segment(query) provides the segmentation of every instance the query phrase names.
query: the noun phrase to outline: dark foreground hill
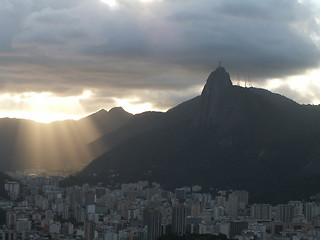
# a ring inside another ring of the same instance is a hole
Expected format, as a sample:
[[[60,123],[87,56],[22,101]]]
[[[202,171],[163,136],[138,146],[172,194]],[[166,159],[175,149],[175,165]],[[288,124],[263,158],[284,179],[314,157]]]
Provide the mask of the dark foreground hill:
[[[104,136],[99,140],[101,144],[106,144],[117,137],[117,144],[107,152],[93,161],[78,175],[67,180],[66,183],[80,183],[77,181],[100,181],[112,184],[118,182],[131,182],[139,180],[147,180],[159,182],[166,188],[170,189],[181,186],[197,184],[202,186],[206,190],[222,188],[245,189],[249,191],[251,200],[258,202],[284,202],[288,200],[302,199],[319,192],[320,176],[320,109],[316,106],[308,106],[300,105],[289,99],[262,89],[233,86],[229,74],[220,66],[210,75],[200,96],[183,103],[165,113],[150,117],[150,113],[146,113],[139,116],[140,120],[134,117],[125,125],[114,132]],[[138,128],[133,130],[129,127],[133,120]],[[144,121],[142,125],[138,123]]]
[[[114,108],[109,111],[103,110],[77,121],[73,120],[59,121],[48,124],[38,123],[33,121],[21,119],[10,119],[8,118],[0,119],[0,170],[5,171],[9,170],[11,171],[28,169],[29,168],[38,168],[50,170],[74,170],[85,166],[92,160],[94,155],[88,147],[88,143],[105,134],[113,131],[126,123],[130,119],[132,115],[126,112],[121,108]]]

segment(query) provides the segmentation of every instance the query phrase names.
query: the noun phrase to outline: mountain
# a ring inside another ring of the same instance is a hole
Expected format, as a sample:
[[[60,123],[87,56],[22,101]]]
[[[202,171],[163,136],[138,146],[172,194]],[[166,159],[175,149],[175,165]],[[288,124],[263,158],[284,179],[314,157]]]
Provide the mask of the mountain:
[[[9,171],[22,170],[29,168],[40,168],[50,170],[75,170],[83,167],[89,163],[94,158],[87,144],[103,135],[113,131],[126,123],[133,116],[120,108],[115,108],[108,111],[102,110],[77,121],[73,120],[59,121],[48,124],[38,123],[33,121],[21,119],[10,119],[8,118],[0,119],[0,142],[1,146],[0,155],[0,167],[2,171],[11,170]]]
[[[116,146],[123,141],[131,137],[143,132],[147,132],[156,127],[161,122],[162,116],[165,114],[161,112],[145,112],[141,114],[137,114],[132,117],[128,123],[107,134],[103,135],[95,140],[89,144],[90,151],[96,155],[94,156],[99,156],[109,150]]]
[[[231,188],[249,190],[251,201],[272,203],[305,198],[318,192],[318,186],[320,182],[320,115],[319,106],[309,106],[301,105],[283,96],[262,89],[233,86],[229,75],[223,67],[218,67],[208,78],[201,95],[183,103],[171,109],[164,114],[152,113],[145,113],[132,117],[125,125],[113,132],[105,135],[98,140],[101,144],[109,144],[113,138],[117,142],[111,147],[104,147],[109,150],[91,162],[85,169],[75,176],[68,179],[65,184],[85,182],[104,182],[110,184],[143,180],[155,181],[161,183],[163,187],[170,189],[187,185],[197,184],[202,186],[204,190],[210,190]]]

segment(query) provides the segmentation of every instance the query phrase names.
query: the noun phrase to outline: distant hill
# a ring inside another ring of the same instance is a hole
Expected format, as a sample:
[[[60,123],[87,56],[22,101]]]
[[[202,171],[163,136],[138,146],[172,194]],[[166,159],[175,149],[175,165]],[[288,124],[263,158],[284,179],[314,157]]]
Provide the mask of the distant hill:
[[[66,184],[77,183],[88,181],[96,182],[101,181],[111,184],[118,182],[131,182],[139,180],[147,180],[159,182],[166,188],[171,189],[182,186],[197,184],[202,186],[206,190],[214,190],[220,188],[247,189],[250,193],[250,200],[257,202],[285,202],[289,200],[302,199],[319,192],[320,176],[320,112],[318,106],[307,106],[301,105],[283,96],[261,89],[233,86],[229,74],[220,66],[210,75],[200,96],[183,103],[171,109],[164,114],[156,113],[144,113],[131,119],[119,129],[103,136],[90,145],[94,147],[97,142],[101,145],[105,144],[105,153],[93,161],[78,175],[67,180]],[[116,142],[111,148],[109,144],[113,138]]]
[[[114,108],[109,111],[103,110],[77,121],[73,120],[59,121],[48,124],[38,123],[33,121],[20,119],[10,119],[8,118],[0,119],[0,167],[2,171],[11,170],[21,170],[29,168],[38,168],[54,170],[68,169],[72,170],[81,168],[88,164],[94,158],[94,154],[88,149],[88,144],[95,139],[116,129],[125,124],[133,116],[120,108]]]
[[[109,150],[116,146],[123,141],[131,137],[141,133],[150,131],[152,129],[157,127],[161,122],[162,116],[165,114],[161,112],[143,112],[145,113],[134,115],[127,123],[113,131],[103,135],[95,140],[89,144],[89,147],[92,153],[94,153],[97,157]]]

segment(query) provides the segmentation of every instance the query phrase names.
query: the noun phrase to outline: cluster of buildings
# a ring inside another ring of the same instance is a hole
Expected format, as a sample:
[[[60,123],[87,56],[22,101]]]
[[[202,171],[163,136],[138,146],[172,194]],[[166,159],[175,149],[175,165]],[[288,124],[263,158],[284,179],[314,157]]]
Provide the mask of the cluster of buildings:
[[[0,200],[0,207],[6,211],[6,224],[0,227],[0,239],[61,239],[120,240],[156,240],[160,236],[167,233],[175,233],[181,235],[188,233],[207,234],[225,234],[229,239],[250,240],[266,240],[270,239],[293,240],[306,239],[311,240],[320,239],[320,205],[315,202],[308,202],[292,201],[288,203],[274,206],[267,204],[249,204],[249,195],[247,191],[220,191],[218,197],[207,193],[200,193],[202,187],[196,186],[179,188],[173,192],[162,190],[159,184],[142,181],[135,183],[123,184],[116,189],[107,188],[101,185],[93,186],[87,184],[65,188],[58,187],[58,182],[63,178],[59,177],[19,176],[19,182],[7,182],[5,188],[12,200]]]

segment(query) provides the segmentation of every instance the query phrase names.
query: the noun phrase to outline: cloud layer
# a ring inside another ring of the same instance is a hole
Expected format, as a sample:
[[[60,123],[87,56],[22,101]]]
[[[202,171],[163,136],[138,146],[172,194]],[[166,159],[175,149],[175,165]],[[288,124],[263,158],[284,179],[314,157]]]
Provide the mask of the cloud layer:
[[[268,79],[275,78],[286,79],[291,76],[304,73],[308,70],[318,68],[320,59],[319,44],[319,10],[317,5],[310,1],[278,0],[257,1],[253,0],[161,0],[147,1],[133,0],[118,0],[115,8],[96,0],[0,0],[0,93],[49,92],[60,97],[78,96],[87,90],[92,92],[91,98],[81,100],[84,111],[88,113],[103,107],[108,108],[117,102],[113,99],[136,98],[141,102],[148,102],[156,108],[165,109],[198,94],[208,75],[217,65],[220,60],[234,79],[248,79],[261,85]]]

